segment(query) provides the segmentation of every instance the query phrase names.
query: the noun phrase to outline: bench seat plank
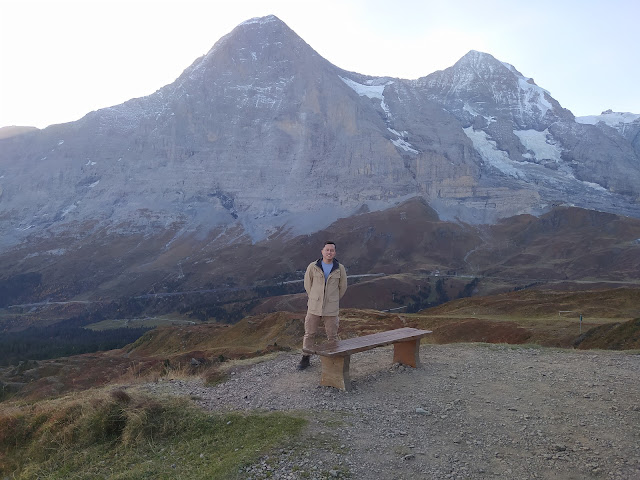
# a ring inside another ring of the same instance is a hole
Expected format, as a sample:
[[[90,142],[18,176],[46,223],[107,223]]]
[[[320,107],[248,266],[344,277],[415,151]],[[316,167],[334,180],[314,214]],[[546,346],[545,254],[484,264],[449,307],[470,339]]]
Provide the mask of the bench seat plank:
[[[378,347],[404,341],[418,340],[433,332],[426,330],[406,327],[398,329],[347,339],[332,343],[328,342],[310,349],[303,349],[304,353],[308,353],[331,357],[334,356],[344,356]]]
[[[407,327],[334,342],[328,342],[312,349],[302,349],[305,354],[316,354],[320,356],[322,365],[321,385],[333,387],[344,390],[350,390],[351,386],[349,370],[351,354],[394,343],[394,352],[393,363],[400,363],[416,368],[420,365],[419,348],[421,338],[433,332],[412,328]]]

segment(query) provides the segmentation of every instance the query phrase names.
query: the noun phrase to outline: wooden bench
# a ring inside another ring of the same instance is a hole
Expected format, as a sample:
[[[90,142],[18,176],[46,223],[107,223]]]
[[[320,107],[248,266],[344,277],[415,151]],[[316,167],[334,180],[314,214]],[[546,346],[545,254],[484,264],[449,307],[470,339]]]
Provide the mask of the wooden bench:
[[[334,342],[328,342],[310,349],[303,349],[304,354],[316,354],[320,356],[322,365],[321,385],[333,387],[344,390],[350,390],[350,381],[349,370],[351,354],[364,351],[378,347],[394,344],[394,350],[393,363],[399,363],[416,368],[420,365],[419,348],[421,338],[433,332],[412,328],[401,328],[392,330]]]

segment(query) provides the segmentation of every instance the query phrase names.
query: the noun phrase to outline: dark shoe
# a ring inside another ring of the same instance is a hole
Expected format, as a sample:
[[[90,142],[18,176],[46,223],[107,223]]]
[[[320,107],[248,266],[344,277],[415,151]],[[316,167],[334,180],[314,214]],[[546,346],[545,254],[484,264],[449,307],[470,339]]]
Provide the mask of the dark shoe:
[[[303,356],[300,362],[297,367],[298,370],[303,370],[309,367],[310,365],[310,355],[303,355]]]

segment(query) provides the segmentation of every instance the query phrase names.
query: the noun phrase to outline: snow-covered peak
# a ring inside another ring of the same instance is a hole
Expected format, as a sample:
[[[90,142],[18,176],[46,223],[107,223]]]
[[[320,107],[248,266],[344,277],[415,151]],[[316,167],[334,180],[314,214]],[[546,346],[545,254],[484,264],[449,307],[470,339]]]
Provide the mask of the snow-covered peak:
[[[588,124],[595,125],[602,122],[609,126],[614,127],[621,125],[632,123],[640,119],[640,114],[635,114],[627,112],[613,112],[611,109],[603,112],[599,115],[595,115],[576,117],[576,122],[584,124]]]
[[[461,58],[460,61],[465,62],[471,62],[473,63],[491,61],[496,61],[495,57],[487,53],[474,50],[471,50]]]
[[[518,78],[518,84],[521,91],[525,92],[525,94],[529,99],[533,98],[538,105],[538,107],[543,114],[549,109],[553,108],[550,102],[545,98],[545,94],[550,96],[550,93],[546,90],[538,86],[532,78],[523,76],[513,65],[505,62],[501,62],[508,70]]]
[[[269,16],[259,17],[255,17],[245,21],[240,24],[241,25],[259,24],[262,25],[274,22],[282,22],[279,18],[274,15],[267,15]]]
[[[503,69],[501,63],[494,57],[487,53],[472,50],[457,61],[452,68],[455,75],[461,76],[470,79],[476,77],[486,79],[495,76],[496,74],[501,75]]]
[[[543,129],[563,113],[559,105],[554,101],[549,92],[537,85],[532,79],[523,75],[512,65],[501,61],[487,53],[471,50],[450,68],[437,72],[418,81],[429,90],[428,95],[430,99],[444,104],[445,108],[462,118],[468,122],[479,115],[485,118],[489,124],[500,118],[511,117],[519,129]]]
[[[497,77],[501,77],[506,73],[505,69],[492,55],[472,50],[457,61],[453,66],[441,71],[435,72],[427,76],[417,80],[417,84],[432,89],[440,90],[447,98],[452,98],[469,91],[476,91]]]

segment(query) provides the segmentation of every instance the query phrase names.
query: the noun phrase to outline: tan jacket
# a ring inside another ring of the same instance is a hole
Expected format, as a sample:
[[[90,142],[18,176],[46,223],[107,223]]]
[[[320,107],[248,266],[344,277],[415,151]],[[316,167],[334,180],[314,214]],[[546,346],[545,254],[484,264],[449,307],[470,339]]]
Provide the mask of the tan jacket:
[[[345,267],[334,258],[332,270],[327,279],[326,284],[323,270],[321,265],[322,259],[317,261],[310,263],[306,271],[304,279],[304,286],[308,296],[308,313],[320,316],[338,316],[339,308],[339,300],[345,293],[347,289],[347,277]]]

